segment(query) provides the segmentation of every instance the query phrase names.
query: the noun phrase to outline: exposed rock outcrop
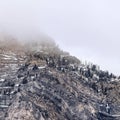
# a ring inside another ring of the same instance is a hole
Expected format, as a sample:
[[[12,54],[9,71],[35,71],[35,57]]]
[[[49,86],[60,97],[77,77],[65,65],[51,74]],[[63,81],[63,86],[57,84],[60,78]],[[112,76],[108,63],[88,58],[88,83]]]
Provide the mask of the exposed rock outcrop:
[[[9,52],[0,53],[0,85],[0,120],[120,120],[120,79],[116,76],[107,72],[100,70],[97,66],[92,64],[90,65],[85,65],[80,62],[77,58],[65,53],[61,51],[54,52],[38,51],[33,51],[28,54],[24,54],[22,53],[18,54]]]

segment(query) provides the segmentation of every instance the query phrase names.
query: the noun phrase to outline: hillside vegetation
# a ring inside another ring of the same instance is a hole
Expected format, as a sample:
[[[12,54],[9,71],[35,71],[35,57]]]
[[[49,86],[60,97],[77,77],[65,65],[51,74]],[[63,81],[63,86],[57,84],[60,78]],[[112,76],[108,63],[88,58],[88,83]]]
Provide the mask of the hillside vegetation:
[[[1,41],[0,48],[1,49],[0,56],[0,92],[0,120],[120,120],[120,108],[119,110],[120,102],[120,78],[111,73],[107,71],[100,70],[98,66],[93,64],[89,64],[85,65],[80,60],[66,52],[62,51],[55,43],[54,41],[38,41],[38,40],[26,42],[24,44],[14,39]]]

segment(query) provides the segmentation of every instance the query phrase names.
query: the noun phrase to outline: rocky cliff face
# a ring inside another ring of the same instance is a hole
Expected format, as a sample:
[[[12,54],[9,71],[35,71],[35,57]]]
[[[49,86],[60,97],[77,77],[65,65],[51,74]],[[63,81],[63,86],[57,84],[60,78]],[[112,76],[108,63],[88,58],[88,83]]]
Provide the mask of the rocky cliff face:
[[[44,51],[34,52],[29,52],[29,54],[25,54],[24,52],[18,53],[11,52],[5,51],[6,52],[0,51],[0,120],[120,120],[120,79],[114,75],[104,71],[100,70],[97,66],[92,64],[90,65],[85,65],[81,63],[78,59],[66,53],[57,50],[57,52],[48,52]]]

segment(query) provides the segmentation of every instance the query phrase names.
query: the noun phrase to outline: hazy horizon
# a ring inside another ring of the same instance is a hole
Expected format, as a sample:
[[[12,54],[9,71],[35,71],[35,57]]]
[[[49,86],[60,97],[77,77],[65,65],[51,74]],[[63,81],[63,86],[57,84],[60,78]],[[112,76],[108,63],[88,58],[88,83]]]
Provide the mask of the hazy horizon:
[[[77,57],[81,60],[85,61],[86,60],[96,64],[100,65],[102,70],[107,70],[116,74],[120,76],[120,63],[119,65],[120,58],[120,54],[118,53],[120,50],[119,43],[120,45],[120,34],[119,36],[120,28],[120,18],[119,13],[120,9],[119,7],[120,1],[116,0],[115,1],[109,0],[104,0],[98,1],[94,0],[88,1],[90,0],[70,0],[62,1],[64,0],[59,1],[51,0],[52,1],[46,0],[28,0],[24,1],[24,0],[19,1],[13,0],[11,1],[7,0],[5,1],[0,1],[0,31],[4,33],[12,34],[14,36],[18,37],[19,39],[23,39],[27,36],[32,37],[38,36],[42,33],[48,36],[52,39],[56,41],[56,42],[60,47],[62,49],[69,52]]]

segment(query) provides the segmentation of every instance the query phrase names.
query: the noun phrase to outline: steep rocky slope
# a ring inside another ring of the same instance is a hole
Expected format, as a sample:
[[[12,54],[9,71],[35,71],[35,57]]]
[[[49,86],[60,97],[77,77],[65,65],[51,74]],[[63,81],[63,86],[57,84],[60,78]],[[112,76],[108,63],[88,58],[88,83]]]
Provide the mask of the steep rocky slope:
[[[0,120],[120,120],[120,79],[114,75],[108,72],[100,70],[98,66],[91,64],[85,65],[80,62],[76,57],[71,56],[67,53],[63,52],[55,47],[49,47],[49,50],[45,48],[44,50],[30,51],[26,53],[22,52],[6,51],[0,51]]]

